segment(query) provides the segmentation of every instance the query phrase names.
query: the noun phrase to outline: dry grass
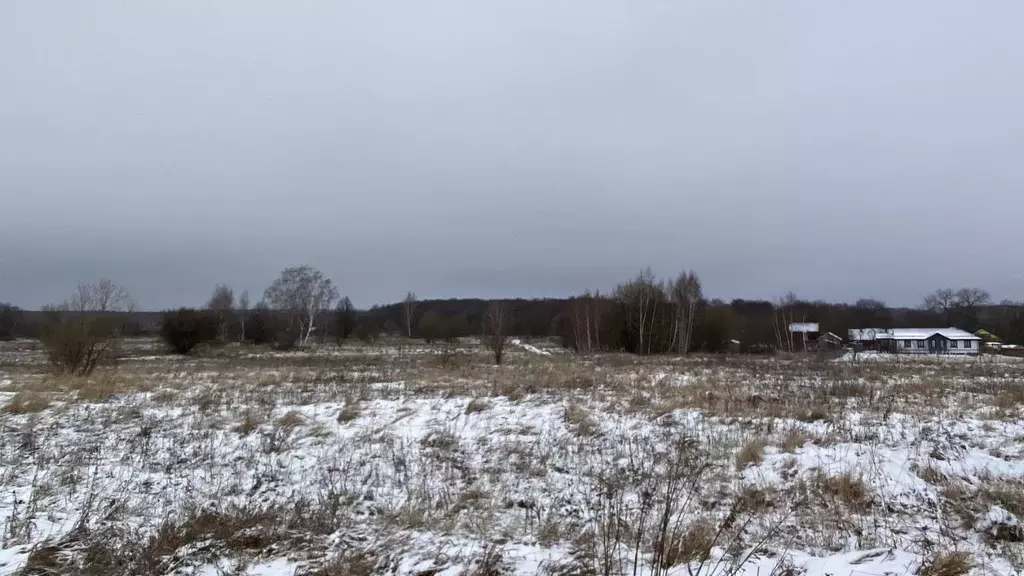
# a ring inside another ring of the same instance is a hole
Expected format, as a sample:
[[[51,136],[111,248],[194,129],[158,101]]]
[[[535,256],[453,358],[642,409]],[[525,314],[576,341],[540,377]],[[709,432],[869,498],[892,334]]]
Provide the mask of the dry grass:
[[[575,402],[570,402],[566,407],[564,413],[564,421],[575,433],[581,436],[592,436],[598,433],[600,429],[598,424],[591,415],[589,411]]]
[[[941,486],[947,483],[948,479],[945,475],[933,466],[930,465],[917,470],[917,476],[927,483],[937,486]]]
[[[248,409],[245,413],[242,422],[234,429],[239,435],[246,436],[258,429],[263,423],[263,419],[259,417],[254,410]]]
[[[854,475],[851,471],[836,475],[829,475],[818,471],[813,480],[813,485],[825,496],[842,502],[850,509],[856,511],[863,511],[869,508],[871,503],[871,496],[870,489],[860,476]]]
[[[484,398],[473,398],[468,404],[465,411],[466,415],[483,412],[490,409],[490,403]]]
[[[376,558],[367,552],[359,551],[340,555],[334,558],[318,569],[310,574],[310,576],[371,576],[375,574],[377,562]]]
[[[343,408],[339,412],[337,419],[338,424],[343,424],[351,422],[359,418],[362,412],[362,405],[357,401],[351,400],[346,402]]]
[[[305,423],[306,419],[302,414],[295,410],[291,410],[282,416],[277,422],[278,426],[286,430],[290,430],[299,427]]]
[[[741,471],[751,465],[758,465],[763,462],[766,443],[763,439],[755,438],[747,442],[738,452],[735,458],[735,466],[737,471]]]
[[[802,431],[793,429],[786,433],[779,444],[779,448],[782,452],[791,454],[794,453],[805,445],[811,440],[810,436]]]
[[[951,553],[939,553],[931,558],[921,567],[920,576],[964,576],[970,572],[974,565],[973,558],[971,554],[963,552],[953,552]]]
[[[51,406],[51,402],[49,397],[39,392],[28,390],[23,390],[16,393],[2,408],[2,412],[6,414],[17,415],[29,414],[42,412]]]
[[[690,564],[707,562],[711,557],[711,552],[717,532],[715,528],[710,522],[701,520],[690,525],[680,534],[670,540],[660,556],[662,561],[662,568],[666,570],[678,566]]]

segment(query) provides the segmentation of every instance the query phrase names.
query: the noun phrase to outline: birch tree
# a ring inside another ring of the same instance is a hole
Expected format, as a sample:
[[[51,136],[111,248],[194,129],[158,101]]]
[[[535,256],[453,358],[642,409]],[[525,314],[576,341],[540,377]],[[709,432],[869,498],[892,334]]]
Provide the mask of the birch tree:
[[[299,325],[301,344],[306,345],[314,329],[318,316],[340,296],[330,279],[325,277],[322,272],[309,266],[290,267],[282,271],[280,277],[265,291],[264,300],[271,309],[288,312]]]
[[[218,332],[217,337],[221,342],[226,341],[227,337],[228,324],[229,318],[234,308],[234,292],[230,287],[224,284],[217,284],[207,306],[208,309],[216,314],[218,325]]]
[[[653,333],[657,318],[658,301],[664,298],[661,284],[655,281],[652,269],[648,267],[640,272],[635,279],[616,287],[615,298],[621,302],[625,312],[627,330],[635,340],[636,344],[635,352],[639,354],[651,354]]]
[[[406,326],[407,338],[412,339],[413,319],[417,302],[417,297],[415,293],[409,290],[403,302],[403,306]]]
[[[250,300],[248,291],[244,290],[238,300],[239,322],[239,328],[240,330],[239,341],[244,342],[246,334],[245,333],[246,320],[250,305]]]
[[[697,309],[703,297],[700,279],[693,270],[682,272],[674,281],[671,286],[671,297],[675,308],[674,331],[673,340],[679,353],[686,354],[690,350]]]

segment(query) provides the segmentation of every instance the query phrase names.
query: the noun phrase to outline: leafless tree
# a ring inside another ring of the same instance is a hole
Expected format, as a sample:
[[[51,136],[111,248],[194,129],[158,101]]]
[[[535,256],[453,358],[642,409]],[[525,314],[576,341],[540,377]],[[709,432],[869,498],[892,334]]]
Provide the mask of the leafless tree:
[[[83,283],[78,286],[75,293],[67,300],[59,305],[45,308],[49,320],[43,330],[42,341],[52,364],[66,373],[83,376],[92,372],[98,364],[108,358],[121,333],[125,320],[124,315],[134,311],[136,303],[127,291],[108,279],[95,283]]]
[[[285,268],[277,280],[265,290],[264,299],[270,308],[292,313],[294,318],[298,320],[302,344],[306,344],[313,331],[318,315],[330,307],[332,302],[338,298],[338,292],[331,280],[325,277],[321,271],[308,266]]]
[[[957,306],[957,293],[952,289],[947,288],[945,289],[939,289],[925,297],[923,307],[928,310],[934,313],[943,315],[947,324],[952,324],[953,311]]]
[[[501,365],[504,355],[504,348],[507,341],[510,321],[506,305],[502,302],[492,302],[485,311],[483,318],[483,342],[492,351],[496,364]]]
[[[406,296],[403,302],[405,321],[406,325],[407,337],[411,339],[412,338],[413,320],[417,303],[417,296],[413,291],[409,291]]]
[[[582,295],[573,298],[570,307],[570,320],[576,351],[584,353],[588,353],[601,349],[600,336],[600,319],[601,315],[600,302],[600,294],[592,294],[588,291]]]
[[[651,354],[651,338],[656,319],[658,298],[662,290],[661,284],[655,281],[652,269],[648,267],[640,272],[635,279],[616,287],[615,298],[621,302],[625,308],[627,329],[637,338],[637,347],[636,352],[640,354]]]
[[[136,303],[126,289],[115,284],[109,280],[105,279],[95,283],[80,283],[72,297],[57,307],[64,310],[75,312],[122,312],[129,313],[135,310]]]
[[[218,322],[218,339],[222,342],[226,340],[229,319],[234,308],[234,292],[230,287],[224,284],[217,284],[210,299],[207,304],[207,308],[216,315]]]
[[[245,340],[245,326],[250,304],[250,299],[248,291],[244,290],[239,298],[238,304],[239,330],[240,328],[239,341],[242,342]]]
[[[977,308],[988,304],[991,299],[990,294],[986,291],[979,288],[974,287],[970,288],[962,288],[956,292],[955,299],[956,306],[962,308]]]
[[[674,323],[674,329],[673,340],[680,354],[687,354],[691,345],[696,313],[699,304],[703,297],[701,282],[696,273],[692,270],[688,272],[684,271],[676,278],[671,287],[671,295],[675,308],[676,315]]]
[[[794,292],[789,292],[782,298],[778,302],[773,313],[773,326],[777,341],[778,349],[788,352],[794,352],[794,345],[792,335],[790,331],[791,326],[794,322],[795,311],[794,309],[798,299]]]

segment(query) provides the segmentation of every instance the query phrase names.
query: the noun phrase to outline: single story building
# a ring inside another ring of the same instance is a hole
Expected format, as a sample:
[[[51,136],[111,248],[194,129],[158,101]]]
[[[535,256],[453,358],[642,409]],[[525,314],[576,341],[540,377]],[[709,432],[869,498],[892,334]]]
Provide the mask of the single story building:
[[[815,343],[817,350],[837,350],[842,348],[844,343],[841,337],[831,332],[827,332],[818,337]]]
[[[866,349],[873,349],[898,354],[931,354],[976,355],[982,353],[982,338],[963,330],[955,328],[912,328],[880,329],[867,328],[849,330],[850,341]]]

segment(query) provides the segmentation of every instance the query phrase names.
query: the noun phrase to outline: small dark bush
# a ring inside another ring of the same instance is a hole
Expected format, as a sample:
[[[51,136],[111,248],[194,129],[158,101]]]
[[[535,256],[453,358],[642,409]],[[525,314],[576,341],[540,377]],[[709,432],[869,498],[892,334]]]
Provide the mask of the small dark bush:
[[[22,323],[23,314],[20,308],[0,301],[0,340],[10,340],[19,336],[19,328]]]
[[[161,329],[161,336],[174,352],[178,354],[187,354],[201,344],[208,343],[216,340],[219,332],[219,321],[215,315],[191,309],[183,308],[176,311],[165,312]]]
[[[257,345],[263,345],[275,343],[278,335],[277,320],[269,310],[258,308],[251,313],[245,326],[245,340]]]
[[[294,328],[278,331],[273,345],[273,349],[279,351],[289,351],[295,349],[299,342],[300,336],[300,330]]]

